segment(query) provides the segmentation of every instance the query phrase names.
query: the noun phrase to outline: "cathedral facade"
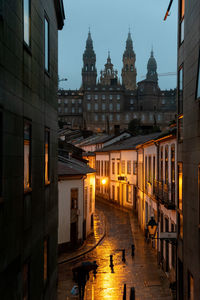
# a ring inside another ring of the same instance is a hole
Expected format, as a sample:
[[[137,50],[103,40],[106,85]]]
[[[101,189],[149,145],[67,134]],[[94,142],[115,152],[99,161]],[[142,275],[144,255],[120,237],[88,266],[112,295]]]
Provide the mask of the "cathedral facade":
[[[176,90],[160,90],[158,83],[157,65],[152,49],[147,65],[147,70],[146,79],[137,83],[136,80],[137,73],[135,65],[136,58],[130,31],[128,34],[125,50],[123,56],[123,65],[121,74],[122,80],[121,84],[116,71],[111,61],[110,53],[108,53],[108,57],[103,71],[101,71],[99,80],[97,82],[96,55],[93,48],[93,43],[90,31],[89,31],[85,50],[83,55],[82,84],[80,90],[59,90],[58,95],[58,109],[59,121],[72,126],[72,128],[82,128],[96,132],[103,132],[112,133],[114,128],[127,129],[130,122],[135,119],[145,128],[150,128],[156,125],[163,129],[169,125],[170,121],[175,120],[176,106]]]

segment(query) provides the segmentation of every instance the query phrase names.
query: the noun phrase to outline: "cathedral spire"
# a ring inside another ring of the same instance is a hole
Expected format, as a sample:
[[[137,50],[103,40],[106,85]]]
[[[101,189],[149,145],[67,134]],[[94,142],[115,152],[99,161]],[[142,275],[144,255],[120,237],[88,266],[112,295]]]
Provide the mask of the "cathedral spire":
[[[89,27],[88,36],[86,41],[86,45],[85,50],[83,55],[83,59],[82,78],[82,85],[83,87],[87,86],[96,85],[97,70],[96,69],[96,55],[93,48],[93,41],[91,35],[90,29]]]
[[[136,58],[133,48],[133,43],[131,35],[130,28],[129,29],[128,36],[126,42],[126,47],[123,55],[123,59],[122,78],[122,82],[124,85],[126,89],[132,90],[136,89],[136,75],[137,75],[135,66],[135,62]]]

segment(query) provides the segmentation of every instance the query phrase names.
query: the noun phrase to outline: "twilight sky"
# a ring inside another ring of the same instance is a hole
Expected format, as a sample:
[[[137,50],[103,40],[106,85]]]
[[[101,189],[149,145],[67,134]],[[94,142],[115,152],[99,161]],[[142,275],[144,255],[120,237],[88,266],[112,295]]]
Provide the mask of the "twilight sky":
[[[134,50],[136,54],[137,82],[143,80],[142,76],[147,74],[147,63],[149,58],[152,45],[157,63],[159,73],[175,72],[177,61],[176,57],[177,53],[177,1],[173,2],[170,15],[165,22],[163,19],[170,0],[63,0],[65,9],[66,20],[63,30],[59,32],[59,78],[68,78],[68,81],[59,83],[61,88],[68,89],[79,89],[81,85],[82,56],[84,51],[89,27],[92,35],[94,49],[96,54],[96,64],[98,76],[99,77],[100,70],[104,68],[109,50],[114,68],[118,70],[118,74],[121,79],[122,58],[128,33],[129,26],[132,37]],[[168,89],[176,87],[176,76],[159,76],[159,85],[161,89]]]

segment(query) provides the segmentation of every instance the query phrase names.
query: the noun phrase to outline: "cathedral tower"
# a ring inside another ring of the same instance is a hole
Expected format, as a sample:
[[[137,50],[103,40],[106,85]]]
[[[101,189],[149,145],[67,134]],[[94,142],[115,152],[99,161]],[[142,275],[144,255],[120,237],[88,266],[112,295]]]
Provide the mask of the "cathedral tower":
[[[158,80],[157,69],[157,64],[155,58],[154,59],[153,49],[152,49],[150,58],[149,58],[147,66],[147,72],[146,79],[152,81],[156,82],[157,84]]]
[[[126,89],[131,90],[135,90],[136,88],[136,77],[137,73],[136,71],[135,64],[136,56],[133,50],[133,44],[130,31],[129,31],[127,40],[126,41],[126,48],[123,55],[123,66],[121,76],[122,74],[122,83],[125,87]]]
[[[90,30],[88,33],[88,37],[86,43],[86,47],[83,55],[83,59],[82,78],[82,87],[84,88],[88,86],[92,86],[96,85],[97,72],[95,62],[96,64],[96,55],[93,49],[93,42],[92,40]]]
[[[111,85],[113,83],[117,84],[118,82],[117,71],[113,69],[113,64],[111,63],[110,52],[108,52],[107,64],[106,62],[105,67],[103,71],[101,71],[100,83],[103,85]]]

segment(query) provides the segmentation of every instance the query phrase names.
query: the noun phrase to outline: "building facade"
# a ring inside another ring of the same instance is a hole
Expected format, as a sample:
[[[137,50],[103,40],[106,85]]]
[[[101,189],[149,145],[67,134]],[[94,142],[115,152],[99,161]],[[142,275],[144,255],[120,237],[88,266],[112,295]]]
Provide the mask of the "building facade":
[[[187,0],[179,0],[178,23],[178,109],[177,113],[178,133],[178,205],[177,209],[178,227],[178,253],[177,280],[178,300],[187,299],[200,299],[200,287],[199,283],[200,265],[200,236],[199,232],[200,224],[200,159],[200,151],[199,146],[200,142],[199,131],[199,120],[200,80],[200,4],[198,0],[191,1]]]
[[[11,300],[16,299],[56,299],[57,265],[57,226],[58,220],[57,177],[55,173],[57,169],[56,151],[57,147],[57,93],[58,29],[62,29],[64,22],[64,12],[62,0],[58,1],[32,1],[28,0],[20,1],[2,0],[0,4],[0,147],[0,220],[1,224],[0,235],[0,271],[1,275],[0,288],[1,299]]]
[[[136,79],[137,73],[135,65],[136,57],[130,32],[126,41],[126,47],[123,56],[123,65],[121,74],[122,78],[122,85],[111,61],[111,57],[109,52],[105,68],[100,73],[100,77],[97,82],[96,57],[94,50],[91,34],[89,31],[83,56],[82,85],[80,91],[70,91],[60,90],[58,102],[59,118],[60,121],[68,123],[74,128],[79,128],[81,123],[82,128],[99,132],[105,132],[110,133],[114,132],[115,125],[123,129],[127,129],[131,120],[138,120],[141,126],[147,129],[158,126],[162,129],[168,126],[171,120],[175,120],[176,104],[176,90],[169,90],[164,91],[160,90],[158,83],[157,64],[152,50],[147,65],[147,70],[146,79],[140,82],[136,83]],[[79,97],[76,95],[81,93],[82,97],[82,112],[78,113],[75,107],[79,105]],[[67,110],[65,103],[72,101],[73,98],[74,105]],[[74,97],[70,96],[74,94]]]

